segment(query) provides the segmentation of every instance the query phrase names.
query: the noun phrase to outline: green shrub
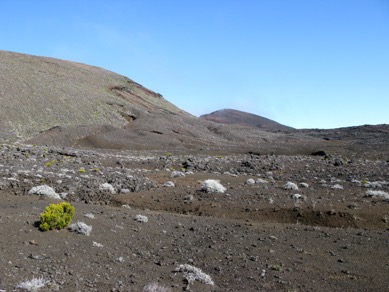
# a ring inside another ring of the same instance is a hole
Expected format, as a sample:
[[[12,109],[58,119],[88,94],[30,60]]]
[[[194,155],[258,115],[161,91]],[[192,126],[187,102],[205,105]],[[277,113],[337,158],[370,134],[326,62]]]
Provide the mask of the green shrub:
[[[55,162],[56,164],[56,160],[52,160],[50,161],[45,163],[45,166],[48,167],[52,166]]]
[[[79,173],[85,173],[86,171],[84,167],[82,167],[79,169]]]
[[[70,204],[66,202],[63,202],[58,204],[51,204],[45,208],[45,212],[41,214],[40,219],[40,223],[39,227],[42,231],[46,231],[54,229],[60,229],[64,228],[70,224],[73,218],[75,211],[74,207]]]

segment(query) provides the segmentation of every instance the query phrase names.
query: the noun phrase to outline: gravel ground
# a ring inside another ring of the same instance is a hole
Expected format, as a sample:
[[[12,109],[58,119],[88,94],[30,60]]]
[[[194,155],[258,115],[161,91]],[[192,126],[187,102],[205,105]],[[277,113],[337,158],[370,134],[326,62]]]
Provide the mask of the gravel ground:
[[[325,291],[384,291],[389,289],[389,247],[388,162],[380,160],[349,159],[339,156],[230,154],[226,155],[191,154],[187,155],[146,151],[115,152],[21,145],[2,145],[0,149],[0,211],[0,290],[11,291],[42,285],[39,291]],[[89,236],[63,229],[58,231],[41,232],[37,227],[40,215],[48,204],[62,201],[31,193],[31,189],[41,185],[53,188],[55,192],[74,205],[76,211],[73,222],[83,222],[92,228]],[[202,189],[205,180],[217,180],[225,188],[225,192],[207,192]]]

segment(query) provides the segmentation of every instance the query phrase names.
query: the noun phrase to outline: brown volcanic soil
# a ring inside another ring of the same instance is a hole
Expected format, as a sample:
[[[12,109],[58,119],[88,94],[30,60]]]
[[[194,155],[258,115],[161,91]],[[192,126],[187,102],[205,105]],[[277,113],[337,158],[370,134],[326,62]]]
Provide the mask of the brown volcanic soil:
[[[177,152],[169,153],[157,151],[98,151],[51,147],[3,145],[0,150],[1,160],[0,241],[0,290],[12,291],[21,282],[41,277],[49,282],[39,291],[142,291],[145,286],[153,282],[172,291],[382,291],[389,289],[389,203],[384,197],[369,197],[366,192],[370,190],[389,192],[388,161],[357,158],[352,161],[337,155],[320,156],[300,155],[289,156],[279,155],[236,154],[222,155],[199,153],[184,154]],[[93,227],[89,237],[66,230],[41,232],[35,227],[40,214],[47,205],[57,200],[27,194],[31,187],[44,184],[51,186],[76,207],[74,222],[82,221]],[[213,279],[213,286],[196,281],[187,288],[183,273],[174,272],[180,264],[189,264],[200,269]],[[207,193],[201,190],[201,180],[218,179],[228,190],[224,193]],[[284,186],[287,181],[309,184],[296,190],[285,190]],[[100,184],[108,182],[114,187],[116,194],[99,189]],[[148,223],[137,222],[134,218],[138,213],[148,217]],[[250,178],[267,182],[248,184]],[[173,181],[174,187],[163,186],[168,181]],[[300,194],[302,199],[293,199],[294,194]],[[85,217],[88,213],[94,214],[94,218]],[[184,176],[172,171],[183,171]]]

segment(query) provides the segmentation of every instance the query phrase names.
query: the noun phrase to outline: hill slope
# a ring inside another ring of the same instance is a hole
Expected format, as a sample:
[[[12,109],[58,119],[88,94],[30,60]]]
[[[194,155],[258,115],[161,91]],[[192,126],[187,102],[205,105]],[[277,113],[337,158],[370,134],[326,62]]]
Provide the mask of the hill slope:
[[[2,106],[0,110],[0,115],[3,121],[0,129],[1,137],[29,137],[41,131],[50,129],[55,126],[70,126],[86,124],[105,125],[121,128],[145,113],[165,112],[175,115],[179,114],[185,117],[191,117],[188,113],[184,112],[165,100],[162,96],[149,90],[125,77],[103,69],[78,63],[42,57],[38,57],[10,52],[0,51],[0,97]]]
[[[150,149],[189,148],[204,145],[224,144],[228,139],[221,134],[209,129],[208,125],[196,117],[178,108],[166,100],[160,95],[121,75],[96,67],[78,63],[50,58],[0,51],[0,98],[1,102],[0,115],[0,142],[18,141],[23,140],[33,144],[118,149]]]
[[[81,148],[95,148],[125,150],[156,150],[181,152],[196,151],[215,153],[236,153],[249,152],[265,154],[306,154],[318,150],[327,150],[340,153],[350,149],[359,155],[368,155],[372,157],[385,156],[387,152],[388,137],[380,135],[386,128],[377,128],[378,139],[366,149],[366,138],[371,136],[369,129],[357,128],[358,135],[351,134],[351,138],[343,139],[348,130],[331,132],[314,130],[310,131],[292,131],[275,133],[274,130],[290,130],[290,128],[264,118],[241,112],[226,110],[224,114],[229,113],[229,124],[214,123],[204,118],[198,118],[178,108],[166,100],[161,95],[146,88],[124,76],[93,66],[50,58],[0,51],[0,143],[19,141],[31,144]],[[244,123],[250,126],[235,126]]]
[[[211,113],[200,116],[201,119],[218,123],[238,126],[245,127],[250,127],[257,128],[265,130],[292,130],[293,128],[280,124],[272,120],[253,114],[237,110],[231,109],[222,109],[224,110],[219,110]]]

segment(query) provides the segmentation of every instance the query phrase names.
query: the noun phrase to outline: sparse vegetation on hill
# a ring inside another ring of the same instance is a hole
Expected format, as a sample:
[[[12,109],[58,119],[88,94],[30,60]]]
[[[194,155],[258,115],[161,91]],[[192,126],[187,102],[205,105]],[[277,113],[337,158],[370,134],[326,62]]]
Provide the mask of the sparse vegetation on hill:
[[[125,77],[103,69],[78,63],[50,58],[0,51],[0,82],[2,86],[1,96],[2,104],[0,115],[4,122],[0,129],[0,138],[12,140],[31,137],[40,132],[59,126],[98,125],[109,125],[120,129],[129,123],[128,117],[138,118],[147,111],[168,111],[174,114],[188,115],[167,101],[160,95],[147,89]]]

